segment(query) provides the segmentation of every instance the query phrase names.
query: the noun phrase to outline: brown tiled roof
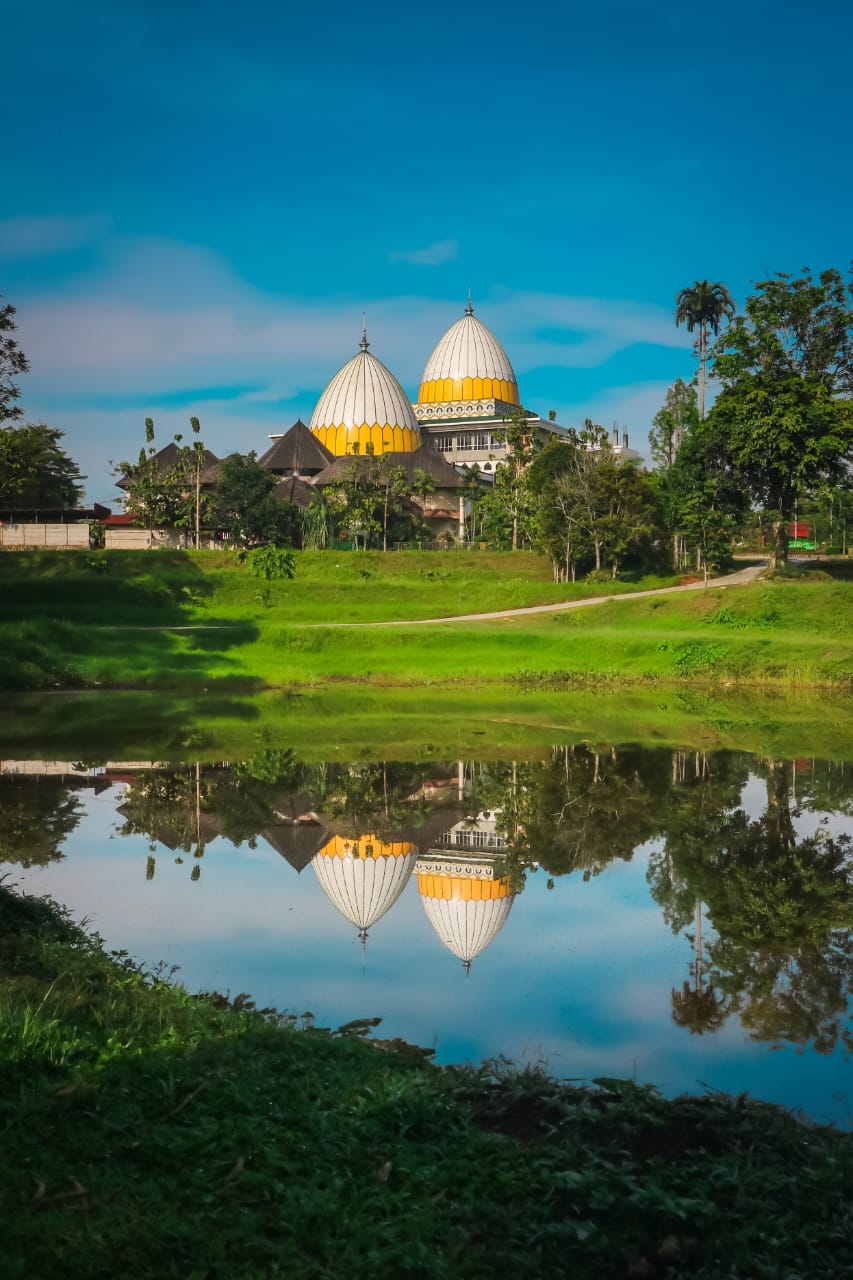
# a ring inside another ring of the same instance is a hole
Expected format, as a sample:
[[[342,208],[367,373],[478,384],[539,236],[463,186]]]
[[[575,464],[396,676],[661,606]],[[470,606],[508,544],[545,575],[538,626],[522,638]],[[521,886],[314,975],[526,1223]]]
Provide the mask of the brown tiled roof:
[[[314,486],[300,477],[288,476],[280,479],[273,488],[272,493],[275,498],[280,501],[288,501],[300,509],[307,509],[310,504]]]
[[[260,465],[273,471],[317,471],[329,465],[334,456],[308,428],[300,419],[259,458]]]
[[[307,866],[328,838],[328,833],[321,823],[311,821],[279,824],[265,828],[261,834],[270,846],[291,864],[298,873]]]
[[[154,456],[159,474],[164,473],[174,466],[178,455],[178,447],[174,442],[170,442],[157,452]],[[201,477],[201,483],[211,483],[217,476],[221,461],[212,450],[205,449]],[[123,475],[116,483],[121,489],[127,489],[130,483],[127,476]]]
[[[465,481],[441,454],[423,444],[419,449],[411,452],[392,452],[381,455],[390,465],[401,468],[409,481],[413,481],[417,470],[423,471],[433,479],[437,489],[463,488]],[[356,471],[369,465],[374,459],[359,455],[347,455],[336,459],[314,478],[314,484],[321,486],[333,483],[351,475],[355,466]]]

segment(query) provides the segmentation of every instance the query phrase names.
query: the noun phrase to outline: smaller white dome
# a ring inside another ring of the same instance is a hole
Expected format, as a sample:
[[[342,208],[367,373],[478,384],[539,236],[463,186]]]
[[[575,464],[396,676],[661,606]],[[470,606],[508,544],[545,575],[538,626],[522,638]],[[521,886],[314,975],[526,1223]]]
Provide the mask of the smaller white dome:
[[[333,836],[312,860],[311,865],[326,894],[339,911],[358,928],[362,935],[392,907],[402,893],[412,873],[417,854],[416,846],[407,842],[384,842],[373,835],[367,834],[355,839]]]
[[[422,438],[412,406],[401,385],[390,371],[368,351],[367,338],[363,335],[360,351],[335,374],[320,397],[309,422],[309,428],[334,455],[341,456],[354,452],[354,444],[363,455],[370,444],[375,455],[397,451],[413,451],[421,446]]]

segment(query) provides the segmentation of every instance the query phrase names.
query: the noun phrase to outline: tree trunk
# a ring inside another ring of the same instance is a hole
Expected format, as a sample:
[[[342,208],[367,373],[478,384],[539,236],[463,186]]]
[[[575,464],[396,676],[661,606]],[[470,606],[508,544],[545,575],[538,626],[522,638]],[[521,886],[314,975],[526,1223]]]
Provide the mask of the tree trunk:
[[[517,515],[513,515],[512,534],[511,550],[516,551],[518,546],[518,519]]]
[[[786,519],[781,518],[772,520],[771,527],[771,534],[769,542],[769,567],[772,573],[787,563],[789,538],[788,523]]]
[[[673,536],[673,567],[676,572],[678,572],[680,565],[680,541],[679,536],[676,532]]]
[[[699,402],[698,406],[699,412],[699,420],[704,421],[705,413],[704,409],[705,401],[706,355],[706,329],[703,321],[699,328],[699,357],[700,361],[699,382]]]
[[[595,565],[596,571],[600,571],[601,567],[601,545],[596,539],[595,544]]]

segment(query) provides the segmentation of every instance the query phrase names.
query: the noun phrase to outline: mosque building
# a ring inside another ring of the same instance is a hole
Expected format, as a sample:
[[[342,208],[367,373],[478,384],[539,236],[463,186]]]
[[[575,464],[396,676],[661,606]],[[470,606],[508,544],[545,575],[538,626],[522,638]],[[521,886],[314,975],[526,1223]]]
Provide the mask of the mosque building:
[[[305,508],[310,505],[313,488],[334,487],[350,477],[354,466],[368,468],[368,455],[385,457],[413,483],[422,471],[432,482],[432,492],[411,500],[436,537],[455,535],[465,541],[465,490],[471,483],[489,486],[508,451],[507,428],[520,421],[531,436],[547,434],[566,439],[566,429],[549,418],[544,419],[522,405],[516,374],[506,351],[494,333],[475,315],[470,295],[463,314],[441,337],[424,366],[416,401],[411,401],[393,373],[371,352],[365,328],[358,351],[332,377],[317,402],[307,427],[300,419],[285,433],[271,435],[271,446],[258,461],[279,478],[275,494]],[[628,447],[627,432],[621,437],[614,426],[613,454],[625,460],[640,461],[640,455]],[[222,463],[209,452],[201,488],[210,488]],[[157,454],[157,463],[166,468],[172,444]],[[130,515],[112,517],[113,522],[133,520]],[[127,478],[121,478],[120,487],[129,488]]]
[[[412,455],[428,448],[456,467],[476,465],[487,479],[507,453],[505,434],[507,426],[521,413],[532,429],[564,436],[565,430],[553,422],[544,420],[521,405],[517,379],[507,353],[495,335],[475,315],[470,296],[463,316],[444,333],[424,366],[416,402],[411,403],[397,379],[368,349],[367,332],[363,332],[360,350],[333,377],[318,400],[307,428],[334,458],[368,454]],[[273,436],[274,446],[262,460],[275,458],[278,441],[286,442],[299,423],[283,437]],[[322,470],[313,482],[323,484]]]

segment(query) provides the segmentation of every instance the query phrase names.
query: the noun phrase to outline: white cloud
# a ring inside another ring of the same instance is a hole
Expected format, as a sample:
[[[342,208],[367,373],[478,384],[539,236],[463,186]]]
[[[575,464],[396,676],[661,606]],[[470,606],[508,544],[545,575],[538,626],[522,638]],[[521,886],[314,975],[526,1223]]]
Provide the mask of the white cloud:
[[[46,257],[87,245],[108,233],[111,223],[108,215],[101,214],[74,216],[57,215],[41,216],[21,216],[0,220],[0,258],[23,259]]]
[[[402,262],[418,266],[426,266],[439,265],[453,260],[458,256],[459,244],[455,239],[445,239],[433,243],[422,248],[411,250],[396,250],[390,251],[388,256],[390,262]]]

